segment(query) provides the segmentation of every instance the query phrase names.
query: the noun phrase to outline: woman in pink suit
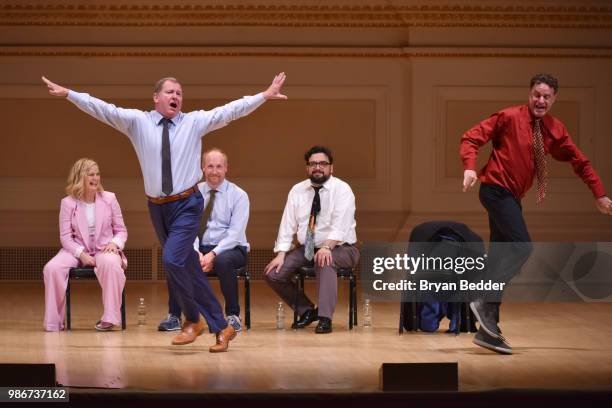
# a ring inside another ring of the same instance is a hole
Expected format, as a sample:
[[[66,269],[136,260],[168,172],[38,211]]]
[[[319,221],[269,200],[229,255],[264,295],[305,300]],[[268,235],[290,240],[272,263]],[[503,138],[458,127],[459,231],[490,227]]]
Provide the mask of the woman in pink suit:
[[[45,300],[44,328],[48,331],[64,330],[65,314],[65,293],[67,285],[69,268],[79,266],[94,266],[96,275],[101,286],[104,311],[102,317],[95,327],[98,331],[108,331],[121,323],[120,308],[125,281],[124,268],[128,265],[122,251],[127,239],[127,232],[119,205],[114,193],[104,191],[100,181],[100,174],[98,166],[93,160],[84,158],[78,160],[73,166],[70,172],[66,189],[68,196],[62,199],[59,220],[61,248],[58,254],[44,266]]]

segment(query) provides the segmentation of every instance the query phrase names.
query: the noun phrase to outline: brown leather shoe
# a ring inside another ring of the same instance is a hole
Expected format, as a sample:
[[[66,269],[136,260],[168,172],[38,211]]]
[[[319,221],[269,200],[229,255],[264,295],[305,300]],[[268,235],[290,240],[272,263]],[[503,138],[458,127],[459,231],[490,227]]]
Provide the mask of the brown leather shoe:
[[[189,344],[195,341],[197,337],[201,335],[204,331],[206,327],[204,320],[201,317],[197,323],[186,320],[185,321],[181,330],[181,333],[174,337],[172,341],[172,345],[182,345]]]
[[[216,334],[216,344],[210,347],[209,351],[213,353],[218,352],[222,352],[227,351],[230,341],[235,338],[236,332],[232,325],[228,325],[226,328]]]

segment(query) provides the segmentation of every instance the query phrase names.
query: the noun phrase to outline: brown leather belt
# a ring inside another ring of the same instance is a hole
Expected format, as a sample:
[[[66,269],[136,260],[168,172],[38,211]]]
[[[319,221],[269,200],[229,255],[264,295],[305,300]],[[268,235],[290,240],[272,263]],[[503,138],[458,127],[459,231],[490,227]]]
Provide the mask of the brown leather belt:
[[[198,190],[197,184],[189,189],[177,194],[169,196],[161,197],[153,197],[147,196],[149,201],[155,204],[163,204],[183,199],[189,197],[190,195]]]

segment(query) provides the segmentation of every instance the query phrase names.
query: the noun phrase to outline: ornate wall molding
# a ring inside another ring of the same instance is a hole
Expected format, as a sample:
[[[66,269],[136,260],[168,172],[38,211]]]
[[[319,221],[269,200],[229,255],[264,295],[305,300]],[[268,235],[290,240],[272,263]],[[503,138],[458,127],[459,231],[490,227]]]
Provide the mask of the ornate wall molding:
[[[108,4],[74,4],[67,2],[63,4],[31,4],[19,2],[0,5],[0,26],[71,26],[154,27],[175,26],[192,27],[225,26],[300,27],[389,28],[434,27],[553,28],[584,29],[612,28],[612,6],[602,6],[600,2],[567,4],[562,6],[533,2],[509,2],[505,5],[482,2],[467,5],[459,2],[435,5],[428,4],[396,5],[365,5],[354,2],[331,5],[290,4],[286,5],[244,4],[193,5],[187,4],[118,4],[108,1]]]
[[[281,57],[304,57],[311,58],[315,57],[328,58],[340,57],[349,58],[420,58],[424,57],[457,58],[565,58],[612,59],[612,49],[598,49],[588,48],[584,49],[570,48],[566,49],[546,48],[498,48],[443,47],[369,48],[320,48],[238,47],[173,47],[171,51],[166,47],[141,47],[135,48],[121,47],[15,47],[8,46],[0,49],[0,57],[97,57],[120,58],[193,58],[216,57],[264,57],[268,58]]]

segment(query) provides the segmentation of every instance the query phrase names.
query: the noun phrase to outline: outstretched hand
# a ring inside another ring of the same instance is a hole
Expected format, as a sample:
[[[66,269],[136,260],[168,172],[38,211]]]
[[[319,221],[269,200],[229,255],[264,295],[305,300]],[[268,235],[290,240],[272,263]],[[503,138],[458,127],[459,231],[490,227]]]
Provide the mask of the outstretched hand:
[[[288,99],[286,95],[281,94],[280,91],[284,83],[286,76],[284,72],[282,72],[276,75],[271,84],[267,90],[263,92],[263,95],[266,100],[275,99],[281,99],[285,100]]]
[[[50,94],[54,96],[61,97],[66,97],[68,94],[68,89],[61,86],[52,82],[46,78],[47,77],[42,76],[42,80],[47,86]]]
[[[598,198],[596,201],[596,205],[598,209],[602,214],[611,215],[612,215],[612,200],[606,196],[605,196]]]

